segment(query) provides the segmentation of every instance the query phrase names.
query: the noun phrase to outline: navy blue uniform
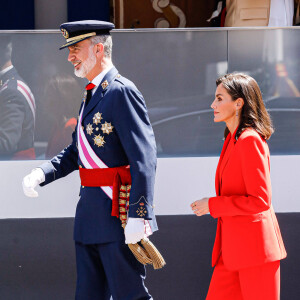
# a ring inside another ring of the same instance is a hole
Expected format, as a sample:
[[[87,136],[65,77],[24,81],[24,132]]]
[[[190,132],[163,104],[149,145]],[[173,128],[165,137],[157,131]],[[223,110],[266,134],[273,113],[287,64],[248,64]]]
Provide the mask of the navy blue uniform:
[[[34,138],[34,128],[35,106],[34,98],[28,86],[24,82],[24,81],[19,75],[14,67],[0,76],[0,159],[10,159],[15,158],[34,159],[35,157],[33,149]],[[16,157],[18,153],[23,153],[23,156]],[[32,149],[31,152],[27,149]]]
[[[90,101],[84,109],[82,123],[83,129],[89,143],[98,157],[109,167],[116,167],[130,165],[130,170],[132,181],[128,217],[143,218],[149,221],[152,231],[157,230],[155,215],[153,209],[153,198],[156,163],[156,148],[154,136],[143,97],[132,82],[118,74],[116,69],[112,68],[105,76]],[[113,295],[114,300],[120,299],[125,300],[152,299],[144,286],[145,269],[132,255],[124,241],[124,231],[118,218],[111,216],[112,201],[103,191],[100,187],[80,187],[80,199],[77,206],[75,219],[74,238],[76,242],[77,264],[78,276],[83,279],[77,283],[77,299],[109,299],[109,294]],[[44,185],[69,174],[84,164],[79,159],[77,144],[77,128],[73,134],[73,142],[59,154],[50,161],[41,166],[45,174],[45,180]],[[90,295],[84,295],[82,291],[89,291]]]

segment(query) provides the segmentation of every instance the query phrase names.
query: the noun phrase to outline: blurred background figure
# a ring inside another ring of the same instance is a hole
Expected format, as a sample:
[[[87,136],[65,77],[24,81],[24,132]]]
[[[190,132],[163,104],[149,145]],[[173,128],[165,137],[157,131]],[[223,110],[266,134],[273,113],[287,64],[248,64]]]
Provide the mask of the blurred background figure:
[[[53,124],[52,126],[51,133],[46,150],[45,158],[51,158],[72,142],[72,133],[74,130],[77,123],[77,118],[81,100],[80,96],[82,93],[82,89],[74,77],[67,75],[58,75],[51,78],[45,89],[45,104],[44,111],[53,118],[49,124]]]
[[[12,64],[11,58],[12,52],[12,42],[9,36],[4,35],[0,37],[0,159],[35,159],[35,152],[33,147],[34,139],[35,111],[36,111],[35,100],[33,95],[29,87],[19,75],[17,71]]]
[[[293,26],[294,4],[294,0],[226,0],[226,10],[227,12],[225,20],[225,27],[239,27],[262,26],[276,26],[280,27],[285,26]]]

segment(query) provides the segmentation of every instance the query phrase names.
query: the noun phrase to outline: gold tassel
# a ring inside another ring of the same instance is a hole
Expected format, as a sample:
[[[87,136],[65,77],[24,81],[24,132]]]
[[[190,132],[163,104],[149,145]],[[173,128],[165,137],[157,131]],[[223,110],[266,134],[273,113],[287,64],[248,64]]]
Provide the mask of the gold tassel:
[[[141,240],[141,242],[142,244],[149,257],[151,258],[154,269],[160,269],[166,265],[166,263],[164,259],[158,250],[154,245],[148,238],[145,238]]]
[[[128,246],[135,257],[140,263],[144,265],[148,264],[152,264],[153,263],[151,258],[150,258],[148,254],[140,245],[136,243],[137,244],[128,244]]]
[[[154,269],[159,269],[163,267],[166,263],[164,259],[158,250],[148,238],[146,238],[141,240],[142,246],[137,243],[135,244],[128,244],[128,246],[135,257],[140,263],[144,265],[151,264],[153,265]],[[121,226],[125,229],[127,219],[127,215],[126,210],[129,205],[129,199],[130,195],[131,185],[121,185],[120,189],[119,200],[119,210],[120,214]]]

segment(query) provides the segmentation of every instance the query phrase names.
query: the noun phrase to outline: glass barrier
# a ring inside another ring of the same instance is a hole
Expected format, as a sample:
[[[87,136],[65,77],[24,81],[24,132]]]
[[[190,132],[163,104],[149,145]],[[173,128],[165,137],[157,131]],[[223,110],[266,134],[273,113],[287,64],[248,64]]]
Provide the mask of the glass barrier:
[[[219,156],[222,147],[224,124],[214,124],[210,105],[214,97],[216,78],[230,71],[243,71],[256,78],[264,94],[264,99],[273,119],[276,131],[269,141],[271,154],[300,154],[300,132],[299,128],[300,106],[299,86],[300,70],[299,66],[300,40],[296,38],[299,30],[291,29],[255,30],[211,30],[113,31],[113,62],[121,74],[134,82],[143,94],[147,104],[157,143],[159,157],[178,156]],[[86,80],[77,78],[73,73],[73,67],[67,60],[68,50],[58,51],[59,47],[64,41],[59,32],[34,32],[0,33],[0,145],[0,160],[50,158],[64,148],[71,140],[71,134],[75,126]]]
[[[299,36],[300,32],[298,28],[283,28],[285,29],[267,30],[254,30],[232,31],[228,31],[228,64],[229,72],[237,71],[242,71],[250,75],[256,79],[262,91],[264,100],[272,119],[275,131],[268,142],[271,154],[285,155],[296,154],[300,154],[300,40]]]
[[[42,159],[51,157],[63,149],[71,140],[71,135],[76,124],[79,106],[81,102],[82,90],[84,85],[83,81],[74,76],[71,64],[67,62],[67,52],[60,52],[58,49],[61,42],[61,36],[57,33],[14,33],[10,34],[0,34],[0,63],[2,67],[0,78],[0,159]]]

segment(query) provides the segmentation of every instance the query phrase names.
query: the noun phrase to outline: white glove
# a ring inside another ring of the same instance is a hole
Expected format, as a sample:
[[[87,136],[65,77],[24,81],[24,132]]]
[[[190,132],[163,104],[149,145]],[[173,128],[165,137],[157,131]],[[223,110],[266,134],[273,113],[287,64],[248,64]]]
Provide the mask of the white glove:
[[[42,169],[40,168],[35,168],[37,169],[33,169],[31,173],[23,178],[22,185],[24,194],[29,197],[38,197],[38,193],[39,192],[35,191],[36,186],[45,181],[45,175]]]
[[[128,218],[127,224],[125,228],[125,243],[128,244],[134,244],[138,242],[145,237],[146,237],[145,232],[145,223],[143,218]]]

